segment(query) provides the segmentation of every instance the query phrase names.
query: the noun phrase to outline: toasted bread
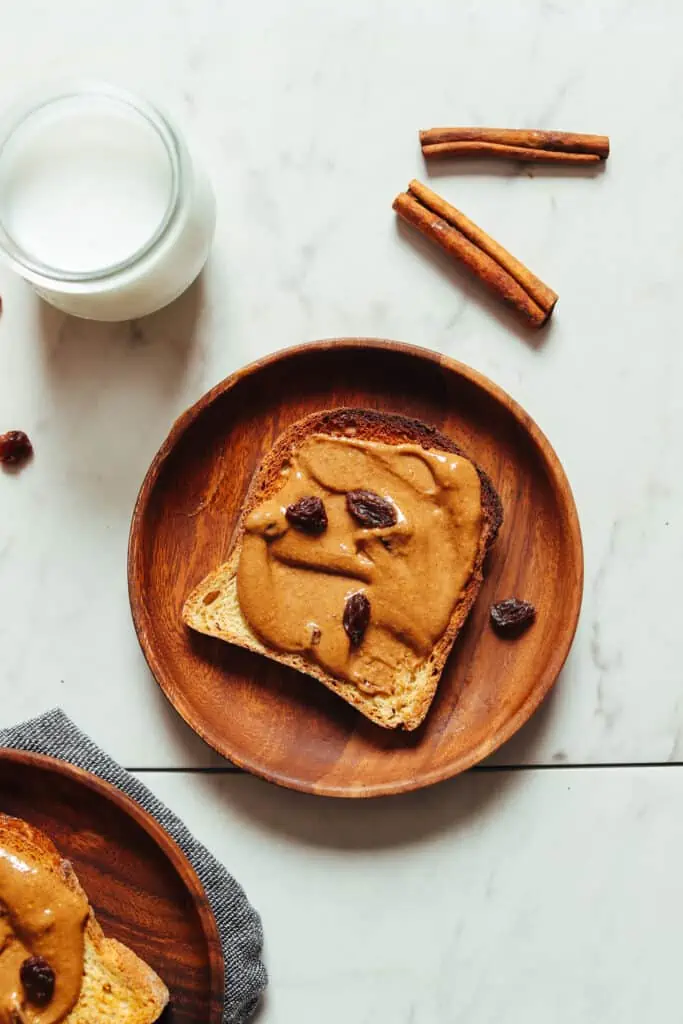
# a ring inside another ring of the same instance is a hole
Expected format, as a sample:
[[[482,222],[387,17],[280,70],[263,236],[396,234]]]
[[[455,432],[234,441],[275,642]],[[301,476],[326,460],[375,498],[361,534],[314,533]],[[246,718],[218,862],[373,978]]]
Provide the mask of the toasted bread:
[[[449,438],[418,420],[369,410],[339,409],[313,414],[295,423],[281,435],[256,472],[244,501],[243,510],[232,539],[226,562],[203,579],[187,598],[182,613],[184,622],[193,629],[263,655],[315,678],[381,727],[414,730],[422,722],[433,699],[445,662],[478,594],[482,582],[484,559],[497,534],[502,521],[502,506],[496,491],[485,472],[475,465],[481,482],[482,524],[478,547],[471,576],[453,611],[447,628],[415,671],[398,673],[392,693],[367,694],[351,682],[333,677],[317,664],[302,655],[279,652],[264,644],[254,633],[243,616],[238,599],[237,574],[246,517],[259,504],[276,493],[282,484],[281,469],[309,435],[352,436],[356,439],[395,445],[406,443],[417,444],[427,450],[445,451],[467,458],[466,454]]]
[[[169,996],[167,988],[155,972],[129,949],[114,939],[105,937],[90,906],[85,926],[83,976],[79,998],[64,1020],[64,1024],[115,1024],[151,1024],[158,1019],[168,1002]],[[87,898],[70,863],[62,858],[53,843],[43,832],[26,822],[0,813],[0,846],[11,854],[28,859],[58,877],[70,891]],[[2,896],[0,892],[0,913],[2,913]]]

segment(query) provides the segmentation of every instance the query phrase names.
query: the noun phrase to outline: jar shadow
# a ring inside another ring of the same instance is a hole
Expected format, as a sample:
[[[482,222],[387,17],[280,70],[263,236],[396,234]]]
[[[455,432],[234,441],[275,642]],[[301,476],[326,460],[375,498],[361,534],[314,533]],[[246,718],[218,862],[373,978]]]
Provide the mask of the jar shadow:
[[[187,291],[167,307],[138,320],[107,323],[81,319],[66,314],[41,301],[36,315],[40,339],[39,364],[45,400],[44,411],[37,428],[46,435],[43,443],[59,461],[71,487],[96,504],[117,507],[129,514],[148,465],[176,417],[194,397],[201,380],[203,361],[200,326],[204,294],[202,274]]]

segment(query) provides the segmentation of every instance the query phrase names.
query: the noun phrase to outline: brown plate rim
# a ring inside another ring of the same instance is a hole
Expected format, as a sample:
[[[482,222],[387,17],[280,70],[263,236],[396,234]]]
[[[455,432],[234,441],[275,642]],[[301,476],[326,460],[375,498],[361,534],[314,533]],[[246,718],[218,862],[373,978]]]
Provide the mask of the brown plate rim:
[[[113,785],[82,768],[50,756],[11,748],[0,748],[0,761],[8,762],[18,766],[30,766],[61,775],[89,789],[105,800],[115,805],[147,833],[171,864],[187,890],[198,913],[207,947],[210,977],[210,996],[211,1008],[209,1024],[220,1024],[223,1014],[224,992],[224,958],[216,921],[201,882],[194,869],[181,849],[157,821],[134,800]]]
[[[482,373],[459,361],[429,349],[389,339],[357,337],[324,339],[291,346],[256,360],[239,369],[209,390],[177,418],[147,471],[133,509],[128,548],[128,589],[134,627],[145,658],[155,680],[168,700],[183,719],[207,744],[236,766],[277,785],[314,795],[344,798],[367,798],[411,792],[452,778],[486,758],[513,736],[529,719],[553,687],[568,657],[578,626],[584,587],[584,562],[583,545],[577,509],[569,482],[560,460],[546,436],[527,412],[506,392]],[[468,381],[510,412],[533,442],[550,474],[554,489],[559,495],[566,510],[571,544],[578,570],[571,608],[563,608],[563,615],[570,625],[523,704],[495,733],[480,742],[470,753],[417,778],[407,778],[402,782],[369,784],[361,789],[303,781],[272,770],[239,755],[208,736],[201,723],[197,721],[182,692],[168,683],[149,637],[152,625],[138,580],[142,579],[142,526],[149,501],[164,464],[184,434],[207,408],[230,391],[241,381],[276,363],[303,355],[313,350],[323,352],[341,349],[373,348],[401,354],[430,362]]]

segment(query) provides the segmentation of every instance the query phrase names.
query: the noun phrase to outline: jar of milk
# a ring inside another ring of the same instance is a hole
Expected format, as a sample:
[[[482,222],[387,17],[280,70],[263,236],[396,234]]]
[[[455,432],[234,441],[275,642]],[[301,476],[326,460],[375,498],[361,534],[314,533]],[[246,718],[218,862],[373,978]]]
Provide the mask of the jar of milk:
[[[177,130],[154,106],[111,85],[80,83],[39,98],[22,110],[14,111],[0,127],[0,253],[49,303],[73,315],[100,320],[125,320],[139,317],[163,307],[183,292],[198,275],[207,258],[215,226],[215,201],[207,175],[192,157]]]

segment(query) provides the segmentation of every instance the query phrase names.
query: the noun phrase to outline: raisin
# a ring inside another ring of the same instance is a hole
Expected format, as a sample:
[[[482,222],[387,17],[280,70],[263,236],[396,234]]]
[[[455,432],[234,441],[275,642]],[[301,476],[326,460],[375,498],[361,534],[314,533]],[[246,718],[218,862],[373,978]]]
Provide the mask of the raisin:
[[[370,602],[365,593],[359,591],[350,595],[346,601],[343,616],[343,626],[353,647],[357,647],[361,642],[369,624],[370,616]]]
[[[325,507],[320,497],[314,496],[300,498],[288,506],[285,512],[288,522],[298,530],[313,535],[322,534],[327,529],[328,521]]]
[[[535,619],[536,611],[533,604],[514,598],[509,598],[491,605],[490,616],[493,627],[502,635],[511,636],[517,636],[529,627]]]
[[[19,464],[27,460],[33,454],[33,447],[27,435],[23,431],[13,430],[0,435],[0,463],[10,465]]]
[[[397,513],[395,508],[391,503],[374,492],[365,490],[349,491],[346,496],[346,502],[348,511],[357,521],[362,526],[372,528],[380,528],[394,526],[397,521]]]
[[[33,956],[23,961],[20,968],[20,978],[28,999],[33,1004],[40,1007],[48,1005],[53,997],[55,985],[55,972],[47,960],[41,956]]]

